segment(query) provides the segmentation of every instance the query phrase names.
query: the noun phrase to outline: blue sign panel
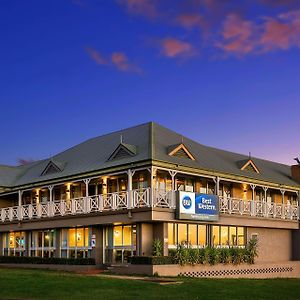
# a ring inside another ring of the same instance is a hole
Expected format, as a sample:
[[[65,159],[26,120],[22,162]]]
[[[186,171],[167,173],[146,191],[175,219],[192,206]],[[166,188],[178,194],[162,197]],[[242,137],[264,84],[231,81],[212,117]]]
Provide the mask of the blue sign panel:
[[[180,191],[178,194],[178,200],[177,217],[180,219],[201,220],[208,221],[217,221],[219,218],[219,198],[217,195],[205,194],[200,194],[189,192],[184,192]]]

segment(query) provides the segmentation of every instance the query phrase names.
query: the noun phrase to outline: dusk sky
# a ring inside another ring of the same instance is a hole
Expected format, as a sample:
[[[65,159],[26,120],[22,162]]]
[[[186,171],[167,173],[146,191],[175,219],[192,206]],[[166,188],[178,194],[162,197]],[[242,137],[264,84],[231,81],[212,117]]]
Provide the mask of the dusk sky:
[[[89,138],[150,121],[154,121],[206,145],[263,158],[293,165],[293,158],[300,155],[300,0],[294,0],[180,0],[0,0],[0,94],[1,112],[0,123],[1,133],[0,164],[17,164],[19,158],[36,160],[49,157]]]

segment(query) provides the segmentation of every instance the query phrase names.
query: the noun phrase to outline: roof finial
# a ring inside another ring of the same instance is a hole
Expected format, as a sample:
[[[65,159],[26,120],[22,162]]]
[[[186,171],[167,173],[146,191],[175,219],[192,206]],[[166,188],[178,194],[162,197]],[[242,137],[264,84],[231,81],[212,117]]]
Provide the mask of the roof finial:
[[[181,144],[185,144],[183,142],[183,136],[181,136]]]
[[[120,138],[120,142],[122,145],[123,141],[123,135],[121,133]]]
[[[249,152],[249,159],[251,159],[251,152]]]

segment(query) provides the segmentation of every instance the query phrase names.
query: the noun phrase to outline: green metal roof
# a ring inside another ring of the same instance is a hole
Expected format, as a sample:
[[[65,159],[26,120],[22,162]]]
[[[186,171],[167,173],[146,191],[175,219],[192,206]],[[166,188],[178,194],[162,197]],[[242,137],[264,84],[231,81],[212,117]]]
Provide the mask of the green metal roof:
[[[300,189],[300,185],[291,178],[291,170],[290,166],[253,157],[251,158],[259,170],[259,174],[247,171],[241,171],[240,166],[241,162],[249,159],[248,156],[218,149],[202,145],[171,130],[152,122],[133,127],[90,139],[82,143],[56,155],[49,159],[39,161],[23,166],[16,167],[8,166],[0,166],[0,186],[9,187],[19,186],[77,175],[84,173],[96,171],[113,167],[120,165],[134,163],[149,160],[154,160],[189,167],[230,174],[280,184],[294,186]],[[183,139],[184,144],[193,155],[195,160],[168,155],[168,152],[172,146],[180,144]],[[122,142],[134,155],[115,160],[108,160],[112,154],[116,149]],[[48,175],[41,175],[51,160],[62,170]]]

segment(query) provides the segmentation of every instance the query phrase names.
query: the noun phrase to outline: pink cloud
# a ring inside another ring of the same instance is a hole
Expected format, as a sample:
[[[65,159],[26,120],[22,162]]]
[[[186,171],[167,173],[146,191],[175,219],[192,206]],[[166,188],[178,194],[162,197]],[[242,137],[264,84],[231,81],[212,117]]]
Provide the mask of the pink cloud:
[[[111,55],[111,61],[114,66],[119,70],[123,72],[132,72],[141,73],[141,69],[135,65],[129,62],[127,55],[121,52],[113,52]]]
[[[267,51],[279,49],[284,50],[288,49],[295,46],[300,48],[300,10],[294,11],[288,13],[282,14],[276,19],[272,18],[267,19],[264,25],[264,30],[261,36],[260,41],[263,51]]]
[[[218,42],[215,44],[227,53],[232,53],[238,55],[242,55],[247,54],[251,52],[255,49],[255,39],[253,36],[256,30],[253,22],[242,19],[241,17],[235,14],[230,14],[232,15],[228,15],[224,23],[222,31],[222,42]]]
[[[97,64],[104,65],[108,64],[108,61],[104,58],[100,52],[91,47],[86,47],[85,49],[88,54],[92,60],[94,60]]]
[[[85,49],[88,54],[92,60],[96,63],[100,65],[108,65],[113,66],[118,70],[123,72],[127,72],[142,73],[142,70],[138,67],[129,61],[129,60],[126,54],[122,52],[112,52],[109,56],[109,58],[105,58],[100,52],[95,49],[91,47],[86,47]]]
[[[142,15],[152,18],[157,17],[158,13],[156,6],[156,0],[117,0],[117,2],[126,7],[127,11],[131,14]]]
[[[176,23],[181,26],[185,28],[190,28],[199,27],[204,25],[204,18],[199,14],[180,14],[176,19]]]
[[[178,39],[172,38],[166,38],[160,41],[160,43],[161,51],[163,55],[170,58],[183,57],[187,57],[195,55],[195,51],[194,47],[190,43],[182,41]]]

